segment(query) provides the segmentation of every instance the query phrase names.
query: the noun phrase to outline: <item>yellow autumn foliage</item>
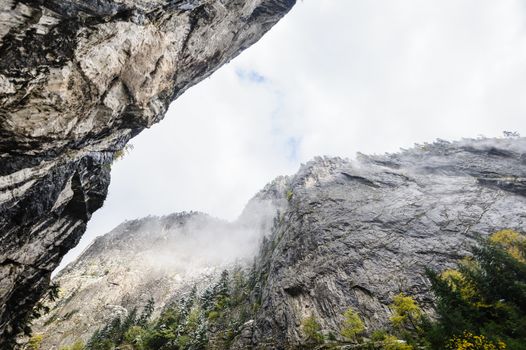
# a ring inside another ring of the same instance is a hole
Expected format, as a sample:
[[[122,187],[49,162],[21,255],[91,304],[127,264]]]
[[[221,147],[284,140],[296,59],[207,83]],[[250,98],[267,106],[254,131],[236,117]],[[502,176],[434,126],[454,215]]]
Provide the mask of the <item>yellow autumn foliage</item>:
[[[520,233],[510,229],[505,229],[494,233],[490,236],[489,241],[495,244],[499,244],[512,256],[519,261],[526,263],[526,257],[523,252],[526,248],[526,235]]]
[[[422,316],[422,312],[420,308],[413,298],[400,293],[393,298],[393,302],[390,306],[393,313],[392,317],[390,319],[394,327],[399,328],[404,328],[411,327],[415,328]]]
[[[464,332],[462,336],[452,338],[449,344],[448,349],[453,350],[506,350],[506,344],[500,340],[495,342],[490,340],[483,335],[476,335],[469,332]]]

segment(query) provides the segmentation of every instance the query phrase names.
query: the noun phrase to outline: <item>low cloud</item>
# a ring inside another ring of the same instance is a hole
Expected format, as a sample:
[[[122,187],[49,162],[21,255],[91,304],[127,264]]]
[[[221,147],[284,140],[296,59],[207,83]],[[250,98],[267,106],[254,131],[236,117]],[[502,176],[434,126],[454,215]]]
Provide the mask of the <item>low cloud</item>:
[[[399,148],[436,139],[458,140],[464,137],[499,136],[503,130],[517,131],[526,136],[526,100],[523,95],[526,78],[526,14],[524,2],[519,0],[494,1],[490,0],[392,1],[300,0],[296,7],[259,42],[205,81],[192,88],[172,105],[165,119],[133,140],[134,150],[114,166],[109,196],[104,207],[96,213],[80,246],[64,260],[70,260],[97,235],[103,234],[122,221],[152,214],[161,215],[184,210],[198,210],[226,219],[236,219],[249,198],[277,175],[294,173],[300,165],[317,155],[353,157],[357,151],[365,153],[396,152]]]

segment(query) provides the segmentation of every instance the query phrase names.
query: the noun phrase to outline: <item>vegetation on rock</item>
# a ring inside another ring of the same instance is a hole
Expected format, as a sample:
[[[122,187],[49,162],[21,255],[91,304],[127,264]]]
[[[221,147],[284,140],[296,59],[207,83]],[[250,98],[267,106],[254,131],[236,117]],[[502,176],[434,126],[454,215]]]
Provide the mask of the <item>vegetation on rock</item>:
[[[305,336],[305,341],[306,345],[314,346],[323,343],[324,337],[321,331],[322,329],[320,324],[313,315],[312,315],[302,320],[302,329]]]
[[[352,307],[344,311],[338,337],[330,330],[323,328],[321,322],[313,314],[303,319],[300,326],[303,337],[303,344],[292,344],[290,348],[313,349],[335,349],[344,346],[360,349],[409,350],[526,350],[526,252],[524,235],[505,229],[496,233],[473,249],[473,256],[460,261],[456,270],[447,270],[441,273],[430,271],[425,272],[431,282],[431,289],[434,294],[436,319],[429,318],[412,297],[402,293],[394,296],[390,307],[392,312],[390,329],[368,332],[360,315]],[[174,350],[227,349],[232,346],[250,320],[255,319],[261,296],[257,292],[261,276],[257,277],[255,265],[250,272],[237,268],[223,272],[217,282],[200,293],[194,288],[192,292],[167,307],[156,320],[149,321],[153,308],[153,301],[149,302],[140,315],[134,309],[124,318],[116,318],[95,333],[86,345],[77,343],[62,350],[110,350],[115,349],[140,350]]]
[[[444,276],[432,271],[427,272],[432,284],[432,289],[436,297],[436,310],[438,318],[436,322],[425,324],[425,337],[431,349],[505,349],[519,350],[526,349],[526,264],[522,258],[525,254],[524,235],[509,230],[497,232],[488,240],[473,248],[473,258],[460,263],[457,273]]]
[[[351,308],[349,308],[343,313],[344,320],[340,334],[345,338],[351,341],[357,341],[359,336],[364,332],[365,328],[363,322],[358,313]]]

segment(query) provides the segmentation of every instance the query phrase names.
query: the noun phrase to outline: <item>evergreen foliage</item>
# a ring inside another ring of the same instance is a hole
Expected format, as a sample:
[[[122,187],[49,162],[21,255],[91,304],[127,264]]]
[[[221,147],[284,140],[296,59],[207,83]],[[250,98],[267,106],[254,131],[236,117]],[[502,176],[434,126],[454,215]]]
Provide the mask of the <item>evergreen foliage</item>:
[[[38,301],[30,312],[22,317],[13,321],[13,327],[10,333],[24,337],[30,337],[26,348],[31,349],[31,345],[34,349],[39,349],[42,339],[39,334],[32,338],[32,330],[31,328],[33,321],[39,318],[50,311],[49,304],[57,299],[60,290],[59,285],[55,283],[51,283],[43,297]],[[8,337],[5,345],[9,348],[14,349],[19,348],[15,337]]]
[[[473,249],[473,257],[459,261],[458,269],[439,272],[427,271],[435,298],[436,321],[428,319],[415,300],[408,295],[400,294],[393,296],[391,324],[391,329],[374,331],[369,338],[363,337],[366,328],[359,314],[350,307],[343,314],[343,321],[339,330],[323,329],[320,322],[312,315],[301,322],[301,330],[304,336],[304,343],[299,345],[301,349],[328,349],[350,346],[357,349],[394,350],[526,350],[526,236],[510,230],[503,230],[496,233]],[[254,265],[248,274],[241,267],[223,272],[217,282],[198,294],[196,289],[166,308],[156,320],[150,321],[155,304],[150,299],[140,314],[132,309],[125,318],[116,318],[95,333],[86,345],[85,350],[177,350],[228,349],[241,332],[243,324],[254,317],[262,301],[261,288],[267,277],[267,268]],[[84,350],[80,342],[78,348],[71,347],[66,350]]]
[[[435,323],[428,322],[425,326],[425,333],[431,349],[470,349],[458,344],[484,342],[479,346],[472,349],[499,349],[503,346],[511,350],[526,350],[526,263],[520,258],[525,256],[524,236],[509,230],[498,232],[488,240],[473,248],[473,257],[471,261],[460,263],[457,274],[440,275],[432,271],[426,271],[432,283],[432,289],[436,297],[436,309],[439,320]]]
[[[137,310],[133,310],[124,318],[115,318],[104,327],[95,332],[86,346],[86,350],[109,350],[114,349],[145,350],[193,350],[206,349],[212,340],[217,348],[228,348],[234,338],[240,333],[241,327],[251,316],[251,303],[247,301],[249,297],[249,282],[253,277],[247,278],[246,274],[241,268],[236,268],[231,272],[223,271],[217,283],[207,288],[199,296],[195,287],[188,295],[180,299],[165,309],[157,320],[149,321],[154,309],[154,300],[149,300],[139,316]]]

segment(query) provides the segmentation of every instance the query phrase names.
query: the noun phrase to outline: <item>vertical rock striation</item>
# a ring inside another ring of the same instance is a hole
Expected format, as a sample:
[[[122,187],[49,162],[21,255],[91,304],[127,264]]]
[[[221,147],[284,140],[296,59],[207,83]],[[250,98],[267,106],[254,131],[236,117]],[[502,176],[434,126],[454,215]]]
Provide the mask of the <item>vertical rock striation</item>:
[[[130,138],[162,119],[170,102],[256,41],[280,19],[294,4],[295,0],[43,0],[1,0],[0,15],[0,344],[15,332],[48,285],[50,274],[65,253],[78,242],[92,213],[103,205],[110,179],[110,166],[116,151],[121,150]]]

